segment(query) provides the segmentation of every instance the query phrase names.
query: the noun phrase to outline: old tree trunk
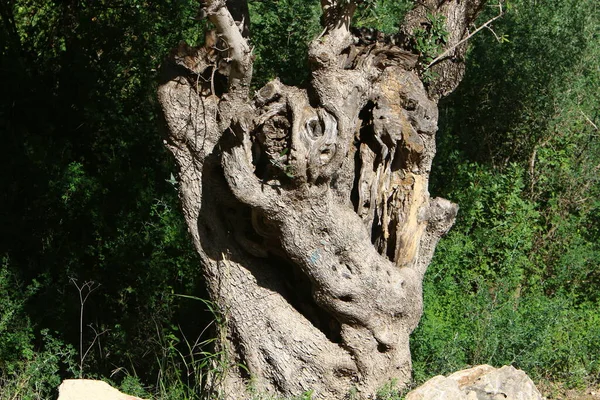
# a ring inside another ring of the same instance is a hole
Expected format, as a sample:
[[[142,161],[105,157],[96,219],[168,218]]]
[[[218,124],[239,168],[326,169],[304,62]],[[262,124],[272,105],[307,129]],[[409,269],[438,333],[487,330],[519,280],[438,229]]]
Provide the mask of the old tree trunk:
[[[428,179],[435,150],[439,98],[453,91],[463,75],[464,38],[484,0],[421,0],[406,17],[397,35],[389,36],[349,28],[356,2],[348,0],[321,0],[324,30],[308,47],[312,77],[307,87],[290,87],[275,79],[253,95],[250,90],[253,60],[246,1],[205,0],[202,4],[203,12],[217,30],[202,47],[191,47],[183,43],[170,54],[158,93],[170,134],[167,143],[179,165],[180,194],[185,216],[200,258],[210,294],[226,321],[219,341],[229,367],[219,385],[223,398],[246,399],[249,381],[256,390],[288,396],[312,390],[315,398],[340,399],[353,390],[366,399],[392,378],[405,385],[411,376],[409,337],[422,313],[422,280],[438,240],[453,224],[458,207],[447,200],[428,196]],[[443,16],[447,36],[437,39],[440,54],[448,49],[447,55],[426,70],[414,39],[415,30],[428,34],[433,16]]]

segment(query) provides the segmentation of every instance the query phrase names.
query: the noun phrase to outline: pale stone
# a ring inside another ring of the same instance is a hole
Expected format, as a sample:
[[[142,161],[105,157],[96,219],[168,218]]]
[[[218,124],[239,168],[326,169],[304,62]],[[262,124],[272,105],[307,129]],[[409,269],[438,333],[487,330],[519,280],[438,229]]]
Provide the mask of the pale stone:
[[[466,387],[469,390],[475,391],[478,395],[478,399],[493,400],[499,399],[520,400],[543,400],[542,396],[526,373],[511,366],[505,366],[499,369],[496,369],[479,377],[476,381]]]
[[[439,376],[434,377],[418,388],[412,391],[406,396],[406,400],[509,400],[545,400],[526,373],[511,366],[505,366],[499,369],[486,365],[481,365],[472,368],[456,372],[447,377]]]
[[[460,390],[458,383],[454,380],[441,376],[436,376],[420,387],[412,391],[406,396],[405,400],[445,400],[449,399],[458,400],[467,400],[467,396]]]
[[[144,400],[137,397],[125,394],[112,387],[107,383],[102,381],[83,379],[70,379],[62,382],[59,388],[59,395],[58,400]]]
[[[496,370],[497,369],[489,365],[480,365],[475,367],[459,371],[456,372],[448,376],[448,378],[456,381],[461,388],[468,385],[472,384],[481,376]]]

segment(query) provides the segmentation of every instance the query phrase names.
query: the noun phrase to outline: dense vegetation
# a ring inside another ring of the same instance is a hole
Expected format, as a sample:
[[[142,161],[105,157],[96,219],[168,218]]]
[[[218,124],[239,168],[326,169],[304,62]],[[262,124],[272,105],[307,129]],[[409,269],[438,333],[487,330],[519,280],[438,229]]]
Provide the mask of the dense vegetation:
[[[210,339],[216,330],[204,328],[213,320],[210,303],[193,300],[206,297],[198,270],[198,261],[188,239],[177,201],[176,170],[162,143],[162,124],[155,96],[159,61],[180,40],[199,43],[206,23],[193,20],[197,7],[192,0],[147,1],[137,0],[83,2],[44,0],[10,0],[0,3],[0,134],[1,191],[0,201],[0,398],[50,398],[62,377],[99,377],[142,395],[176,399],[191,398],[206,390],[206,373],[218,373],[218,355],[210,354]],[[596,0],[513,0],[503,18],[474,38],[466,76],[456,93],[444,101],[431,192],[461,204],[458,223],[440,245],[425,282],[425,314],[412,340],[415,377],[418,381],[476,363],[513,364],[536,378],[577,386],[600,382],[600,239],[600,6]],[[257,66],[256,85],[278,75],[287,83],[300,83],[307,77],[304,52],[310,38],[319,33],[318,2],[301,0],[256,1],[250,1]],[[410,2],[382,0],[368,3],[358,14],[356,23],[391,31]],[[81,287],[85,299],[82,333],[80,337]],[[490,5],[482,22],[498,12]]]
[[[425,292],[425,316],[413,339],[417,377],[425,377],[432,370],[448,372],[465,364],[514,364],[536,377],[564,381],[573,386],[600,379],[600,300],[597,288],[600,281],[600,212],[600,145],[598,124],[600,115],[600,49],[597,38],[600,33],[600,8],[597,2],[561,0],[541,3],[515,2],[507,15],[495,25],[497,35],[508,34],[509,43],[498,43],[488,35],[478,36],[469,59],[467,76],[457,91],[444,105],[433,191],[460,203],[459,220],[446,239],[441,242],[428,275]]]

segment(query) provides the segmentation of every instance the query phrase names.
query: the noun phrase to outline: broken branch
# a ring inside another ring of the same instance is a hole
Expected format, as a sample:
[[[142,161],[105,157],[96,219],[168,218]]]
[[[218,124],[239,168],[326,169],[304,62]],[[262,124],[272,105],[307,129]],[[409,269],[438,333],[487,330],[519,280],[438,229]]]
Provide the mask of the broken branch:
[[[251,49],[247,40],[243,37],[242,32],[228,9],[224,0],[205,0],[204,9],[209,20],[215,25],[217,32],[227,44],[229,48],[229,58],[231,62],[231,69],[229,79],[229,92],[241,96],[243,99],[248,97],[252,72],[252,68]]]

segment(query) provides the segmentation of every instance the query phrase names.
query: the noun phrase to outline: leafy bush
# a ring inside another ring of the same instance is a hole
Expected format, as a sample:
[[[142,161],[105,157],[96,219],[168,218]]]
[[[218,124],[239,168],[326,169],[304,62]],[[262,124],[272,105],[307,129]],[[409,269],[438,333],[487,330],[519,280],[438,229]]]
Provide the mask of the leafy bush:
[[[320,14],[320,4],[315,0],[284,0],[269,2],[251,0],[249,4],[252,28],[252,42],[256,56],[254,71],[254,86],[259,87],[278,76],[285,84],[298,84],[306,80],[309,76],[309,71],[307,63],[307,50],[309,42],[320,32],[319,18]]]
[[[440,244],[424,284],[425,309],[423,318],[413,338],[412,347],[416,380],[421,381],[435,374],[447,374],[471,365],[484,364],[500,365],[512,364],[527,371],[535,378],[545,378],[576,384],[597,379],[600,370],[593,354],[599,354],[597,337],[600,333],[598,302],[590,299],[582,300],[563,275],[559,291],[535,255],[539,249],[532,247],[544,222],[534,203],[522,198],[524,170],[513,165],[502,173],[493,173],[473,164],[459,169],[457,179],[466,182],[464,191],[449,193],[462,206],[456,226]],[[563,269],[570,271],[573,264],[565,264]],[[547,292],[550,287],[556,292],[551,296]]]
[[[535,378],[564,382],[572,386],[600,382],[600,370],[593,354],[598,354],[599,282],[600,238],[598,234],[600,182],[600,142],[596,140],[600,81],[600,47],[594,38],[600,33],[600,11],[594,1],[557,0],[543,3],[513,1],[506,16],[493,25],[498,34],[508,34],[511,43],[496,43],[483,33],[475,39],[476,45],[469,55],[467,75],[458,90],[442,104],[437,164],[432,176],[432,192],[456,201],[461,207],[456,225],[439,246],[425,281],[425,314],[413,338],[415,375],[418,380],[475,364],[488,363],[495,365],[512,364],[524,369]]]
[[[11,374],[15,372],[17,361],[33,356],[33,329],[24,309],[25,303],[32,294],[37,290],[38,286],[35,282],[30,286],[26,288],[18,281],[10,268],[8,257],[4,256],[0,265],[0,371],[5,374]]]

